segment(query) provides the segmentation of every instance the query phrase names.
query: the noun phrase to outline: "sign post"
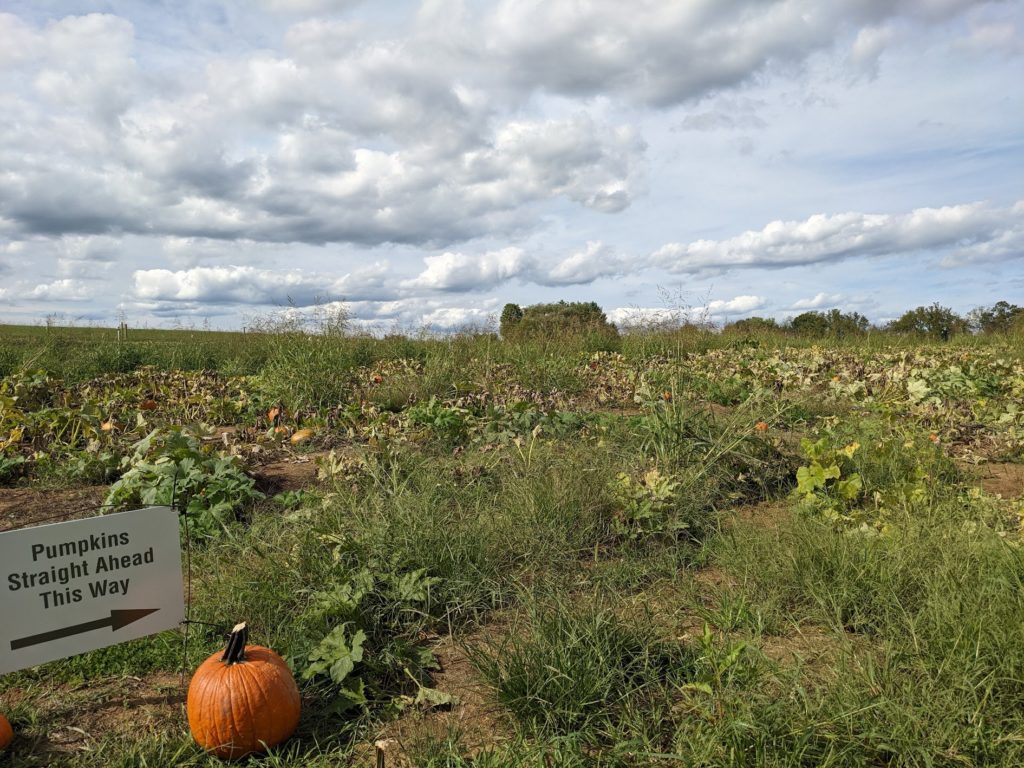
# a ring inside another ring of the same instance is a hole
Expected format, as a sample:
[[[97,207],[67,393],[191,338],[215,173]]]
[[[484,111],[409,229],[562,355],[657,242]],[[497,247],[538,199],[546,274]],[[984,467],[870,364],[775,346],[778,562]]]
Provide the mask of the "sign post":
[[[0,670],[2,674],[131,640],[176,627],[185,618],[178,516],[171,507],[151,507],[143,509],[0,533]]]

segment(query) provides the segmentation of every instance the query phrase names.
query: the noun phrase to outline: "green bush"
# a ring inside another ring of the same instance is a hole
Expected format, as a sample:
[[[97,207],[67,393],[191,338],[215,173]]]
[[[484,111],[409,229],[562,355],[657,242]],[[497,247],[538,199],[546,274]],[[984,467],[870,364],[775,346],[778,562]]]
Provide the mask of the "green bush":
[[[605,314],[595,302],[569,302],[561,301],[557,303],[531,305],[521,309],[515,304],[506,305],[502,315],[501,334],[504,339],[515,340],[555,338],[567,335],[614,339],[619,335],[614,326],[609,323]]]
[[[221,456],[202,446],[198,439],[181,428],[170,428],[166,430],[155,430],[133,446],[133,453],[123,460],[124,475],[109,490],[104,503],[115,509],[124,509],[134,505],[169,505],[173,502],[189,516],[188,525],[192,535],[202,537],[215,536],[238,517],[246,507],[263,496],[255,487],[255,481],[245,473],[236,457]]]

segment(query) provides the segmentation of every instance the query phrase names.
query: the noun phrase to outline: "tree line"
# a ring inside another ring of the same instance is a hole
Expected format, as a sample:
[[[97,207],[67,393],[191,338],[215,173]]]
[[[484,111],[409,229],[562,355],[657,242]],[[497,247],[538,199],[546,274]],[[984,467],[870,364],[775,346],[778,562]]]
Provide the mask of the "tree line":
[[[781,322],[773,318],[754,316],[726,324],[724,330],[743,334],[785,333],[803,336],[839,338],[878,332],[924,336],[944,340],[963,334],[987,334],[1024,333],[1024,308],[1005,301],[999,301],[989,307],[979,307],[963,316],[937,303],[909,310],[898,318],[881,326],[873,325],[863,314],[832,309],[825,311],[807,311]],[[562,302],[539,304],[524,307],[511,303],[505,305],[500,318],[500,333],[503,338],[512,339],[547,337],[562,333],[595,333],[603,335],[618,335],[618,330],[595,302]]]

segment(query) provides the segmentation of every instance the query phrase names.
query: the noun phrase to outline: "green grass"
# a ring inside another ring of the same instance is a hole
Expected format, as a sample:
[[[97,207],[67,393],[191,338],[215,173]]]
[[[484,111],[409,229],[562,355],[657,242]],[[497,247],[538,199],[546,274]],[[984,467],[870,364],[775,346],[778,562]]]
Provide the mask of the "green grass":
[[[996,358],[1019,362],[1023,348],[1012,340],[967,339],[929,347],[875,334],[822,348],[792,337],[743,339],[691,330],[621,338],[610,353],[593,339],[561,338],[511,345],[485,333],[446,340],[308,335],[285,327],[263,335],[141,331],[119,346],[108,330],[0,329],[0,372],[45,366],[71,382],[143,366],[213,369],[250,378],[206,380],[189,413],[260,424],[267,403],[283,400],[342,450],[355,443],[342,470],[295,506],[258,502],[221,532],[192,545],[193,616],[186,670],[220,648],[224,629],[246,619],[255,642],[272,646],[292,664],[305,697],[298,735],[255,766],[369,765],[366,745],[401,721],[407,730],[444,715],[417,704],[450,672],[435,665],[438,643],[463,650],[498,726],[482,750],[472,724],[481,704],[403,744],[414,764],[424,766],[1015,766],[1024,760],[1024,566],[1019,502],[974,491],[962,457],[1016,455],[1018,382]],[[171,679],[183,666],[181,634],[171,632],[10,675],[0,681],[0,700],[19,733],[5,766],[219,765],[191,743],[179,704],[162,706],[163,720],[151,728],[115,727],[89,718],[121,699],[124,680]],[[802,499],[792,495],[798,468],[813,461],[798,446],[801,437],[825,441],[818,458],[861,483],[848,499],[828,483]],[[143,374],[90,385],[99,424],[113,406],[129,414],[154,383]],[[908,354],[928,397],[909,398],[905,378],[883,379],[899,367],[890,353]],[[317,670],[316,661],[355,647],[360,633],[362,657],[334,676]],[[55,732],[80,722],[89,750],[53,749]],[[62,458],[19,480],[30,487],[70,472]],[[57,403],[65,385],[52,378],[39,387]],[[873,391],[844,389],[859,380]]]
[[[620,617],[608,607],[555,596],[550,602],[530,603],[525,628],[513,623],[506,637],[492,646],[471,648],[471,656],[483,676],[496,690],[497,697],[515,716],[529,735],[570,735],[597,742],[610,733],[633,711],[645,711],[653,719],[658,714],[655,710],[664,704],[668,690],[693,676],[696,655],[690,648],[661,638],[647,616]]]

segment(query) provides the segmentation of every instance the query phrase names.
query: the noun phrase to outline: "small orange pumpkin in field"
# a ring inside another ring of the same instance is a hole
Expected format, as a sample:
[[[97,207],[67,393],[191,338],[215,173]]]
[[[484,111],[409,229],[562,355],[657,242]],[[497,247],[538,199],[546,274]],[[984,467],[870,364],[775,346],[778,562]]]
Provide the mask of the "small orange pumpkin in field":
[[[298,689],[292,674],[284,660],[271,649],[247,644],[248,634],[246,623],[241,623],[232,630],[225,652],[212,654],[196,671],[191,681],[187,696],[187,713],[190,729],[197,743],[209,752],[221,758],[236,759],[255,753],[260,753],[283,742],[293,734],[299,721],[301,703]]]
[[[13,730],[11,724],[3,714],[0,714],[0,751],[4,750],[10,745],[13,740]]]

